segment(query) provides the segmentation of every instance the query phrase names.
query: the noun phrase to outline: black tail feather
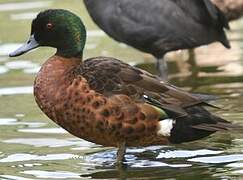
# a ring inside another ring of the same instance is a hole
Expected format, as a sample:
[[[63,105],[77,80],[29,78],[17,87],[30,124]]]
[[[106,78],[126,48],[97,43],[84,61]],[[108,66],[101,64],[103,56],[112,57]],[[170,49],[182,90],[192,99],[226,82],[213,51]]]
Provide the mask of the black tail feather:
[[[171,143],[180,143],[192,141],[200,139],[208,136],[218,131],[225,131],[236,127],[236,126],[225,120],[212,114],[202,107],[198,106],[194,107],[191,107],[186,109],[189,115],[176,119],[176,122],[171,132],[171,135],[169,139]]]

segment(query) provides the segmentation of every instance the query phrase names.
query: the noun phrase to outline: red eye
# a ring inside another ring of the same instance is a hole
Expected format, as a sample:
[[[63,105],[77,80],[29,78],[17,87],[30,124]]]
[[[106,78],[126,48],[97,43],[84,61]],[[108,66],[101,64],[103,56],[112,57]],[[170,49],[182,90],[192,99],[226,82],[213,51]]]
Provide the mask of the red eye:
[[[47,23],[46,26],[47,29],[50,30],[52,29],[53,25],[52,23]]]

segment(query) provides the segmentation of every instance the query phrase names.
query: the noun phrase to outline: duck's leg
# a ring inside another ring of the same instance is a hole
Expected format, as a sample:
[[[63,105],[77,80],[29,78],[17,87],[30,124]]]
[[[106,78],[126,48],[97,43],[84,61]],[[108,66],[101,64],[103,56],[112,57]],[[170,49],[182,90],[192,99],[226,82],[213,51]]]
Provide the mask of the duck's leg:
[[[196,60],[195,52],[194,49],[189,49],[188,51],[189,55],[188,62],[189,63],[191,67],[190,68],[193,76],[198,74],[199,70]]]
[[[157,58],[157,62],[156,67],[159,73],[159,75],[164,81],[168,81],[168,69],[167,64],[164,58],[164,55],[163,57]]]
[[[126,146],[125,140],[124,142],[118,144],[117,159],[117,164],[119,165],[123,164],[123,163],[125,160]]]

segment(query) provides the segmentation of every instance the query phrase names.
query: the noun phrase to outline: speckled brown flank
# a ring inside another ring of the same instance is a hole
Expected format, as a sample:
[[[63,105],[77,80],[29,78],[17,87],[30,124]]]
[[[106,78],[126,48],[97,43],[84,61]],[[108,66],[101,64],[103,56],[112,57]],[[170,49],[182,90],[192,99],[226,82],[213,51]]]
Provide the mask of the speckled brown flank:
[[[71,133],[76,136],[95,143],[110,146],[117,146],[117,144],[125,140],[128,146],[137,146],[150,145],[159,141],[163,143],[167,142],[167,139],[163,137],[158,137],[156,133],[158,128],[158,115],[150,115],[150,111],[149,106],[145,106],[141,103],[139,106],[135,103],[126,95],[114,95],[108,98],[90,89],[86,80],[72,71],[80,62],[75,59],[66,61],[64,58],[54,56],[45,63],[37,77],[35,83],[35,95],[37,103],[41,108],[51,119]],[[48,90],[52,88],[52,92]]]

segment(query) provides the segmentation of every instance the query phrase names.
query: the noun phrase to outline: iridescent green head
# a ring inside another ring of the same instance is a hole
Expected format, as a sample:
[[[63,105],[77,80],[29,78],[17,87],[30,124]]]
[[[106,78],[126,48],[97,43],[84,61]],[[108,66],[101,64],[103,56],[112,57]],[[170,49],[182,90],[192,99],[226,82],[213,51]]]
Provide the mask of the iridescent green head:
[[[71,12],[66,10],[60,9],[51,9],[42,12],[38,14],[36,18],[32,22],[32,26],[30,39],[28,40],[26,44],[21,47],[14,52],[9,55],[12,57],[21,55],[27,52],[40,46],[48,46],[53,47],[57,49],[57,55],[65,57],[81,57],[83,53],[84,46],[86,41],[86,30],[84,25],[79,17]]]

